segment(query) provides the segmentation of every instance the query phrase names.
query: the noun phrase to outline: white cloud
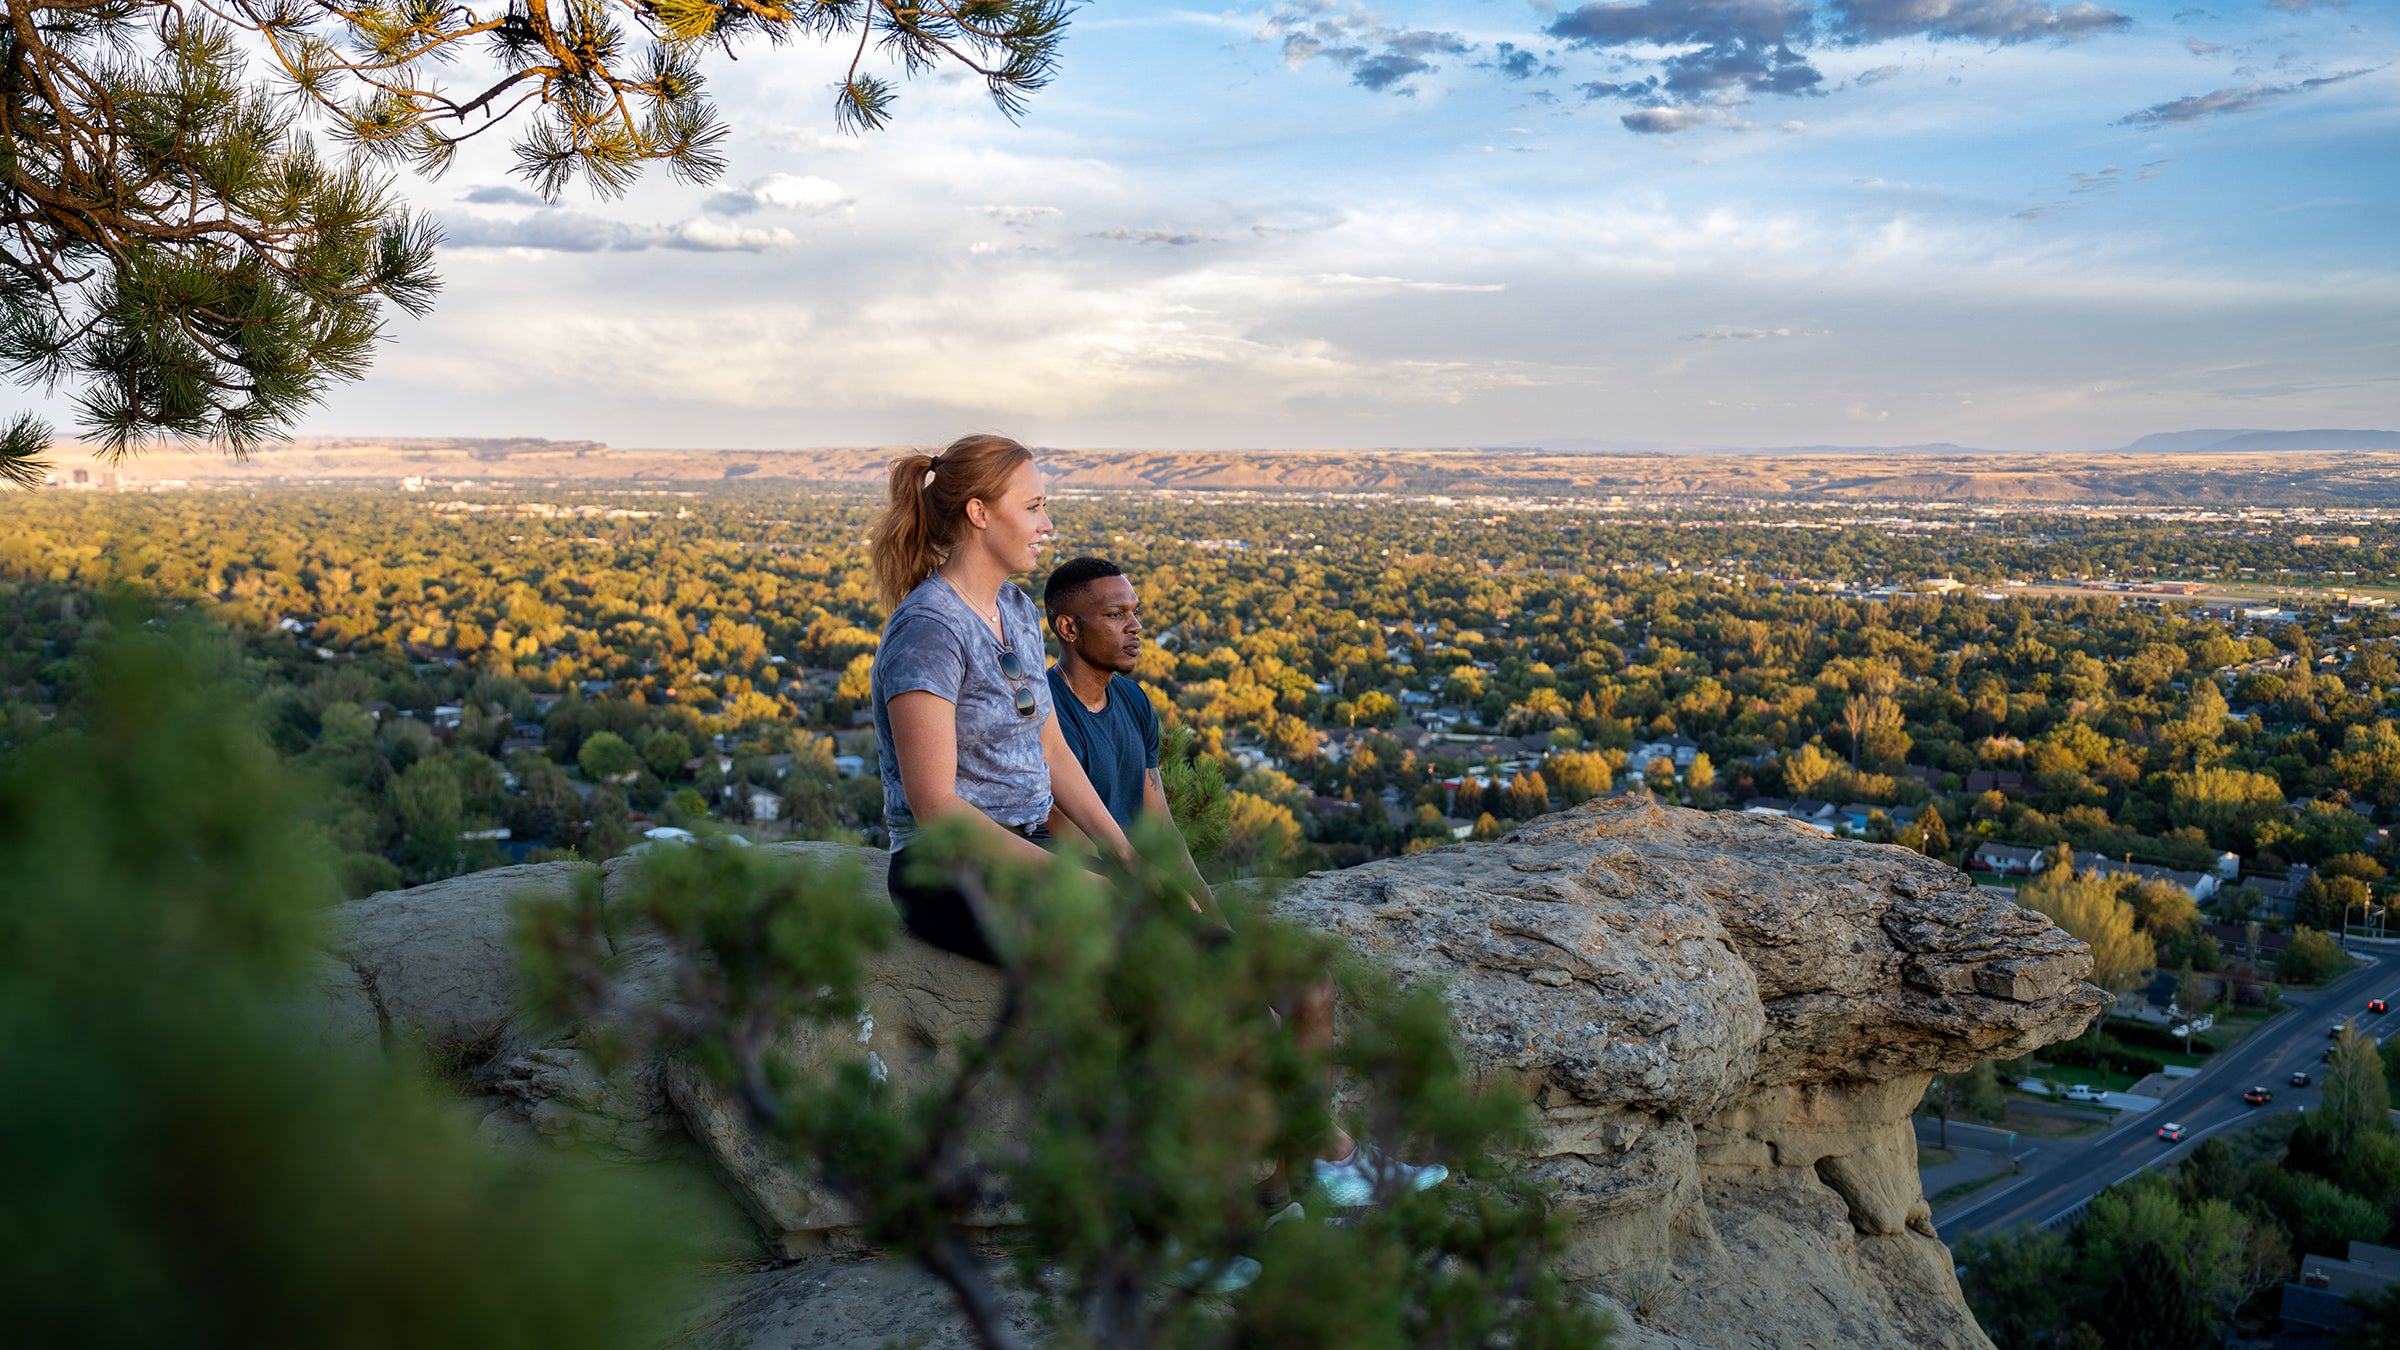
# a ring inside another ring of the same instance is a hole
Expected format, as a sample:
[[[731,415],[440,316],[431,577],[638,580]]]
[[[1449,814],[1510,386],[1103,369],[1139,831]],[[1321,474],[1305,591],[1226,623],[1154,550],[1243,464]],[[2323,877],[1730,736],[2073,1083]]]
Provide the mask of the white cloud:
[[[1772,338],[1787,338],[1794,335],[1790,328],[1767,330],[1750,327],[1720,326],[1703,332],[1685,335],[1686,341],[1751,341]]]
[[[700,251],[725,251],[754,252],[795,247],[802,242],[792,231],[780,226],[765,228],[743,226],[704,216],[682,222],[667,229],[661,240],[662,246]]]
[[[866,148],[867,142],[864,136],[827,133],[815,127],[779,125],[761,127],[754,135],[764,144],[777,149],[814,154],[854,154]]]
[[[704,252],[759,252],[795,247],[803,241],[788,229],[745,227],[704,215],[667,226],[632,225],[573,210],[546,210],[513,220],[482,216],[451,216],[441,221],[445,248],[499,248],[574,253],[641,251],[652,247]]]
[[[747,187],[720,193],[710,199],[709,208],[724,214],[737,215],[768,209],[800,214],[817,215],[849,209],[856,204],[855,198],[839,185],[818,176],[777,173],[752,181]]]
[[[1143,244],[1163,244],[1173,246],[1185,246],[1214,241],[1214,237],[1203,233],[1166,229],[1132,229],[1120,227],[1093,233],[1089,237],[1116,242],[1129,242]]]
[[[1465,283],[1416,280],[1393,276],[1363,276],[1345,273],[1323,273],[1306,278],[1307,283],[1323,286],[1368,289],[1386,289],[1427,293],[1496,293],[1506,290],[1506,283]]]
[[[544,211],[515,220],[476,215],[451,215],[440,221],[445,246],[451,248],[512,248],[573,252],[647,248],[649,240],[639,237],[633,226],[574,210]]]
[[[1667,135],[1703,127],[1746,128],[1750,125],[1725,109],[1712,107],[1661,106],[1635,109],[1622,115],[1619,120],[1626,129],[1645,134]]]
[[[1058,208],[1049,206],[992,204],[978,208],[982,214],[1012,230],[1028,230],[1039,224],[1060,218],[1064,213]]]

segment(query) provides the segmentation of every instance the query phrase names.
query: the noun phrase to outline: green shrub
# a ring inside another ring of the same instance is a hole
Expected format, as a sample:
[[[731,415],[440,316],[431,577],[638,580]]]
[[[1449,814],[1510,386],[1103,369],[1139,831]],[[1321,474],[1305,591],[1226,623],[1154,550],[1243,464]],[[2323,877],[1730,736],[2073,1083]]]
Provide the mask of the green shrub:
[[[1437,989],[1401,990],[1334,942],[1233,902],[1229,931],[1194,914],[1178,849],[1156,823],[1138,832],[1144,863],[1106,882],[1068,856],[1037,873],[1002,864],[923,861],[974,847],[958,829],[928,829],[914,857],[972,889],[1009,967],[996,1024],[961,1048],[956,1068],[903,1100],[863,1056],[818,1073],[793,1070],[752,1030],[806,1019],[847,1028],[861,1008],[864,961],[894,930],[888,906],[863,896],[860,876],[750,849],[666,849],[644,855],[619,900],[605,903],[598,883],[529,911],[523,936],[528,976],[563,1015],[584,1019],[615,1009],[593,1040],[621,1057],[665,1038],[697,1062],[775,1146],[858,1208],[866,1238],[941,1278],[986,1347],[1020,1343],[994,1313],[998,1274],[976,1250],[972,1215],[999,1194],[1019,1213],[1011,1251],[1019,1279],[1041,1286],[1050,1347],[1140,1347],[1506,1345],[1529,1350],[1600,1347],[1608,1329],[1548,1268],[1565,1235],[1538,1188],[1496,1148],[1523,1135],[1526,1103],[1505,1087],[1473,1085],[1450,1040],[1450,1010]],[[1268,1007],[1285,1006],[1337,970],[1345,1013],[1332,1057],[1347,1072],[1356,1107],[1347,1127],[1405,1157],[1442,1159],[1458,1176],[1423,1193],[1385,1195],[1336,1226],[1321,1198],[1303,1192],[1312,1219],[1262,1231],[1252,1192],[1264,1162],[1307,1159],[1328,1135],[1325,1052],[1301,1046]],[[626,1013],[625,991],[609,970],[610,937],[643,927],[664,937],[698,978],[679,990],[677,1006]],[[1226,1263],[1248,1252],[1265,1265],[1256,1285],[1219,1305],[1159,1292],[1192,1262]]]
[[[304,802],[247,719],[240,690],[204,633],[131,631],[96,654],[60,724],[0,766],[0,1103],[0,1292],[12,1342],[29,1346],[156,1347],[336,1346],[350,1349],[639,1347],[672,1287],[675,1218],[622,1188],[509,1164],[482,1144],[462,1107],[401,1057],[322,1047],[294,1017],[321,998],[311,982],[323,905],[337,894],[332,861],[310,838]]]
[[[2081,1038],[2053,1045],[2041,1051],[2041,1057],[2056,1065],[2111,1069],[2140,1076],[2161,1072],[2166,1064],[2156,1057],[2126,1047],[2109,1034],[2102,1034],[2095,1037]]]
[[[2181,1052],[2185,1049],[2185,1038],[2173,1035],[2170,1028],[2120,1021],[2110,1021],[2106,1035],[2121,1046]],[[2189,1038],[2189,1049],[2192,1054],[2204,1056],[2214,1054],[2219,1047],[2211,1037],[2205,1034],[2195,1034]]]

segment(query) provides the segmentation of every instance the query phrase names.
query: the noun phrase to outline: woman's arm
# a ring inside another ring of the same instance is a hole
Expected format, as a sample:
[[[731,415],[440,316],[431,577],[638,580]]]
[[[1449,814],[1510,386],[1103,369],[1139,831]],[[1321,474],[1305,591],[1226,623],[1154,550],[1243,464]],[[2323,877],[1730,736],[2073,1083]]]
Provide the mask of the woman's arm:
[[[1096,848],[1058,806],[1054,800],[1047,826],[1052,836],[1054,844],[1079,849],[1087,853],[1096,852]]]
[[[931,692],[913,691],[890,698],[887,708],[902,786],[911,814],[920,825],[959,814],[971,819],[989,838],[1006,842],[997,846],[1004,854],[1034,865],[1047,867],[1050,855],[1036,843],[1001,826],[956,793],[957,751],[955,704]],[[1051,761],[1054,783],[1057,776],[1054,757]],[[1087,782],[1084,793],[1092,795]]]
[[[1134,859],[1128,840],[1092,787],[1083,768],[1067,744],[1054,713],[1046,720],[1042,729],[1043,753],[1049,768],[1055,811],[1063,814],[1087,836],[1118,861],[1129,863]]]

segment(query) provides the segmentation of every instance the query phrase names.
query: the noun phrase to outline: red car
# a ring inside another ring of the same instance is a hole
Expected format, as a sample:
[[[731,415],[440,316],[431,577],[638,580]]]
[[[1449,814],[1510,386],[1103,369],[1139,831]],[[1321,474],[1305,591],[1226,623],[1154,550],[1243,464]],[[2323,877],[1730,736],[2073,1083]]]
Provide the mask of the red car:
[[[2185,1137],[2185,1127],[2179,1124],[2171,1122],[2162,1126],[2157,1132],[2157,1137],[2162,1140],[2173,1142],[2180,1142]]]
[[[2387,1010],[2387,1005],[2385,1000],[2379,998],[2370,1001],[2367,1006],[2367,1011],[2372,1014],[2384,1014]]]
[[[2254,1087],[2243,1094],[2243,1100],[2250,1105],[2263,1105],[2271,1102],[2273,1093],[2263,1087]]]

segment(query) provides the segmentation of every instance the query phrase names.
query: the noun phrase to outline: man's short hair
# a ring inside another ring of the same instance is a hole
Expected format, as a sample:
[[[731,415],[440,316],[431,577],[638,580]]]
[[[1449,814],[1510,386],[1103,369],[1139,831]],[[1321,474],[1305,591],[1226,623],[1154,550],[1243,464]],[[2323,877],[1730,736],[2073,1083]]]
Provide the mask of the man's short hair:
[[[1120,567],[1107,559],[1083,555],[1063,563],[1049,575],[1044,587],[1044,603],[1047,614],[1052,617],[1059,615],[1076,595],[1100,579],[1125,575]]]

